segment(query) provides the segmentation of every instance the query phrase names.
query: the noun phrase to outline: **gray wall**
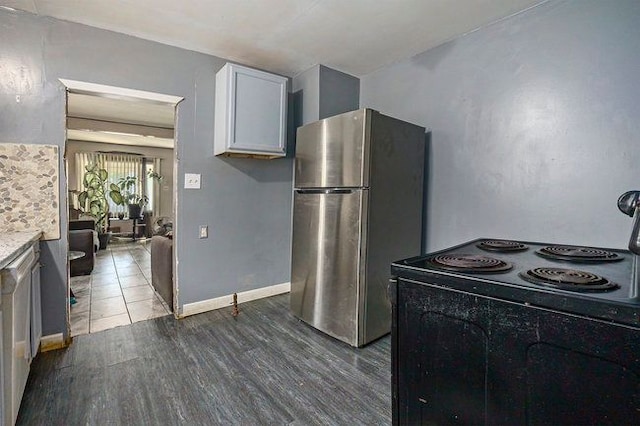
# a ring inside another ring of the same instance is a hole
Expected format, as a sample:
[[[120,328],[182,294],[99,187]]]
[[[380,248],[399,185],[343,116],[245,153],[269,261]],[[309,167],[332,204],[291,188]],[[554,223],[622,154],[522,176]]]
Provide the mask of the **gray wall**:
[[[162,216],[173,217],[173,149],[140,146],[136,146],[69,140],[67,143],[65,156],[67,160],[68,190],[76,189],[76,169],[75,154],[79,152],[115,151],[136,154],[141,154],[148,158],[157,158],[161,159],[160,166],[160,170],[155,170],[163,177],[160,187],[160,204],[154,208],[154,216]]]
[[[339,114],[359,109],[360,82],[358,78],[322,65],[315,66],[295,76],[292,80],[292,90],[294,94],[295,109],[294,114],[294,126],[296,127]]]
[[[222,59],[85,26],[3,9],[0,13],[0,38],[2,45],[0,75],[0,141],[64,146],[65,130],[65,91],[58,77],[185,97],[178,109],[176,136],[179,161],[177,186],[184,187],[184,173],[202,173],[202,190],[178,190],[177,235],[176,248],[179,263],[177,273],[180,288],[179,301],[183,304],[289,281],[290,221],[292,159],[266,161],[213,158],[213,131],[215,74],[226,62]],[[44,335],[65,331],[65,289],[67,237],[43,244],[43,321]],[[209,239],[198,239],[198,225],[210,225]],[[62,205],[60,211],[64,223],[67,219],[65,209]],[[61,194],[66,194],[66,185],[61,181]]]
[[[640,189],[640,103],[638,99],[640,92],[640,1],[573,0],[553,1],[455,40],[411,58],[381,69],[361,79],[361,105],[431,128],[426,246],[428,250],[439,249],[477,237],[496,237],[625,248],[631,229],[631,220],[616,209],[617,196],[628,189]]]
[[[322,119],[346,112],[355,110],[359,108],[360,82],[358,78],[336,70],[320,65],[319,68],[320,95],[319,112],[319,118]]]
[[[294,97],[295,106],[294,117],[294,128],[319,120],[320,96],[320,85],[319,81],[320,75],[320,64],[315,66],[295,76],[292,80],[292,90]]]

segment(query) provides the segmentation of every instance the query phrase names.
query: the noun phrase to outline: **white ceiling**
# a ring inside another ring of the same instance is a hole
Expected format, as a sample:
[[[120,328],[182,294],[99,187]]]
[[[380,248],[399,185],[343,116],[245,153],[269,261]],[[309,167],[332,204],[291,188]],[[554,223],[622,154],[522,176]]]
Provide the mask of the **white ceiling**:
[[[71,140],[87,142],[116,144],[114,145],[136,146],[160,148],[174,149],[174,139],[158,138],[150,136],[145,136],[137,134],[121,134],[105,131],[83,130],[67,129],[67,140]]]
[[[322,64],[359,77],[390,63],[409,57],[463,34],[542,2],[541,0],[178,0],[0,0],[1,5],[113,31],[217,56],[292,77],[316,64]]]
[[[171,104],[138,100],[134,100],[130,98],[101,96],[73,93],[68,93],[67,113],[69,117],[89,119],[110,122],[124,123],[169,129],[174,129],[174,116],[175,106]]]
[[[67,99],[67,139],[80,141],[142,146],[173,149],[174,145],[174,135],[175,105],[167,103],[148,101],[121,96],[93,95],[69,92]]]

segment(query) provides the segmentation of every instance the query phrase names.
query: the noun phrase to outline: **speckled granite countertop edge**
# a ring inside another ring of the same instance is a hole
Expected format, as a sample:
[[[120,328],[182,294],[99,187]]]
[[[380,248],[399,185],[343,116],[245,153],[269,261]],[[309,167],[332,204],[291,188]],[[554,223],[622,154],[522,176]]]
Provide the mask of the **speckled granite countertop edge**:
[[[31,243],[40,239],[42,232],[38,230],[33,231],[15,232],[0,232],[0,269],[4,268],[22,253]]]

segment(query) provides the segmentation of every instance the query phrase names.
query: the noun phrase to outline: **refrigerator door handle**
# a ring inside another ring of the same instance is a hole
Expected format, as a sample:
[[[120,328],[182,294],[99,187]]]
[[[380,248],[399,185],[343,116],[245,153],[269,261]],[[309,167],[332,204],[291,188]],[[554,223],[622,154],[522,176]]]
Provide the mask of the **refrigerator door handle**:
[[[349,194],[354,192],[354,189],[346,188],[318,188],[314,189],[295,189],[296,192],[300,194]]]

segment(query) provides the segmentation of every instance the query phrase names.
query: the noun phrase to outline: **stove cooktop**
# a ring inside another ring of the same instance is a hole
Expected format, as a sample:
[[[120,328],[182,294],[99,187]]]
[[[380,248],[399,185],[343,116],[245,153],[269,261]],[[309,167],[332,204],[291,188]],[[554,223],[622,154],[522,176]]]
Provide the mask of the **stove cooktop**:
[[[584,247],[543,243],[487,239],[478,239],[441,251],[392,263],[392,275],[416,279],[420,282],[454,288],[459,290],[588,315],[598,318],[620,321],[637,326],[640,322],[639,318],[640,306],[635,282],[634,255],[625,250]]]

